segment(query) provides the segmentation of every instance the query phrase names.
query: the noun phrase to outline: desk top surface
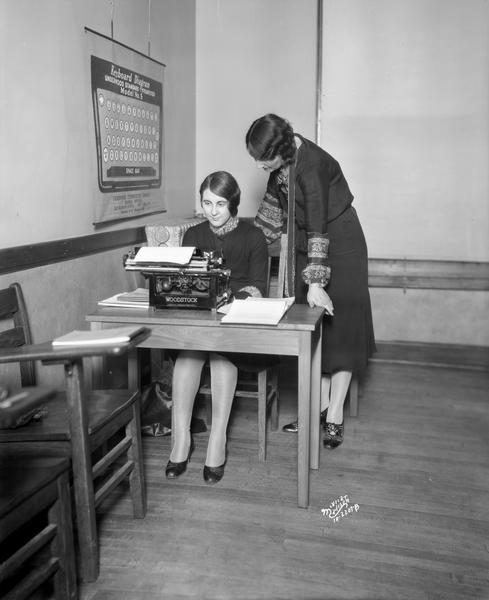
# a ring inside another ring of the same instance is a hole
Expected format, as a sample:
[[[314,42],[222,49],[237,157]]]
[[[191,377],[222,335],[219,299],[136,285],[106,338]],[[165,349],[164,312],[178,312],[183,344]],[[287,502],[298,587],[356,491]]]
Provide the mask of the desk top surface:
[[[117,323],[135,323],[145,325],[159,325],[213,327],[229,328],[264,329],[308,330],[313,331],[318,327],[325,310],[321,308],[312,308],[302,304],[294,304],[287,312],[277,325],[237,324],[221,324],[222,314],[209,310],[177,309],[163,309],[157,310],[136,308],[132,309],[106,308],[101,308],[86,316],[86,320],[90,322]]]

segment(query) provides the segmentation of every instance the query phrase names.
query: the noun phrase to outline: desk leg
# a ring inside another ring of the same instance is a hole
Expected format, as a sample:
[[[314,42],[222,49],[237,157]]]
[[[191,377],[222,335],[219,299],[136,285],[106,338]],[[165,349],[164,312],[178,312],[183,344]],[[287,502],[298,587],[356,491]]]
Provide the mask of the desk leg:
[[[94,389],[99,390],[103,389],[103,373],[105,373],[105,362],[103,356],[94,356],[90,358],[91,366],[91,370],[90,379],[88,383],[90,384],[90,389]],[[90,322],[90,329],[93,331],[99,331],[103,329],[103,323],[99,322]]]
[[[315,469],[319,468],[320,447],[321,435],[320,416],[321,396],[321,359],[322,337],[322,328],[320,325],[312,337],[311,344],[312,348],[311,369],[311,401],[310,424],[310,468]]]
[[[310,451],[310,415],[311,393],[311,354],[312,340],[310,332],[301,332],[299,345],[298,368],[298,506],[302,508],[307,508],[309,503],[309,473]]]

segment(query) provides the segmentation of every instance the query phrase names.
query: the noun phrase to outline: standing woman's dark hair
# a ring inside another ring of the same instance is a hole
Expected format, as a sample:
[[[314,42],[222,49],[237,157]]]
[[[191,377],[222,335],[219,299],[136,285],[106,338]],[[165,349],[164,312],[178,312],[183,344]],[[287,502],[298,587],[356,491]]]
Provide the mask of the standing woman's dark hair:
[[[200,187],[199,192],[201,199],[204,191],[209,189],[215,194],[228,200],[228,206],[231,216],[235,217],[238,211],[238,207],[240,203],[240,189],[236,180],[229,172],[223,171],[219,171],[212,173],[205,178]]]
[[[293,130],[289,122],[282,118],[274,114],[269,113],[253,122],[246,135],[246,144],[248,152],[255,160],[262,161],[270,161],[280,155],[285,164],[289,164],[293,162],[297,150]]]

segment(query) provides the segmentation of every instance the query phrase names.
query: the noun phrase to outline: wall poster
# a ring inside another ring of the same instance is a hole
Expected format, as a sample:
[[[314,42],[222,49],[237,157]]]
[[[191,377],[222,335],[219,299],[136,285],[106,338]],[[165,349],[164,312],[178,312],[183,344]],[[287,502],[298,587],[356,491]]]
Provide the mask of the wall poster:
[[[166,211],[164,188],[163,86],[164,64],[107,37],[85,28],[88,46],[90,90],[89,107],[91,177],[94,203],[94,223],[98,223],[136,217],[147,214]]]

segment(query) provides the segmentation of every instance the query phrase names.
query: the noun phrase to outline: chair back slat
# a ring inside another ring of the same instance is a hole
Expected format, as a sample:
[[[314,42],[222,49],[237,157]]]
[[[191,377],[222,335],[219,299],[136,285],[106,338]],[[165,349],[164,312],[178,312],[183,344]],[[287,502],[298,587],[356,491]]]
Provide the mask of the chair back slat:
[[[0,320],[13,319],[15,313],[18,309],[18,304],[16,296],[16,290],[12,287],[0,290]]]
[[[16,327],[0,332],[0,348],[10,348],[22,346],[26,344],[24,329],[20,327]]]
[[[0,321],[10,321],[13,327],[7,326],[4,330],[0,332],[0,348],[10,348],[17,347],[32,343],[32,338],[29,323],[27,316],[27,310],[21,288],[18,283],[13,283],[7,288],[0,291]],[[20,378],[22,386],[36,386],[36,375],[34,362],[30,361],[19,362]]]

